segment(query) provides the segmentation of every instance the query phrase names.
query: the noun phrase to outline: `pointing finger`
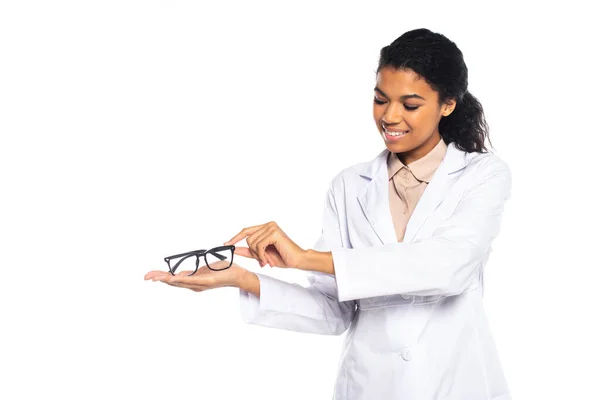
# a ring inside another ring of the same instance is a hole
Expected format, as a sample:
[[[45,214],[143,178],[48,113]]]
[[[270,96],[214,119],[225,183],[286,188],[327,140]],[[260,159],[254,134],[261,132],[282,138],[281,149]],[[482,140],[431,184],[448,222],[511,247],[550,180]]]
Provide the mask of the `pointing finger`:
[[[262,227],[264,225],[260,224],[262,225],[258,225],[242,229],[242,231],[236,235],[231,239],[224,243],[224,245],[228,245],[234,243],[236,243],[242,239],[250,235]]]

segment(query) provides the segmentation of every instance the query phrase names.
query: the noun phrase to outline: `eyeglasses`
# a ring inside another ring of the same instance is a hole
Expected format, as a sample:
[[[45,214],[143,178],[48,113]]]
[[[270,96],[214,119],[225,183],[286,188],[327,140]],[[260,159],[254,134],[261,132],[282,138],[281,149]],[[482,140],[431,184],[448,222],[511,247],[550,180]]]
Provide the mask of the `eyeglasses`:
[[[200,257],[204,258],[206,266],[213,271],[222,271],[232,266],[235,245],[226,245],[212,248],[208,250],[202,249],[183,253],[166,257],[164,259],[168,266],[170,274],[174,276],[176,271],[182,264],[184,269],[194,269],[193,273],[186,275],[189,276],[194,275],[198,270]],[[180,258],[172,268],[170,263],[170,261]],[[192,257],[195,257],[195,270],[192,264]],[[215,268],[215,264],[219,264],[219,267]]]

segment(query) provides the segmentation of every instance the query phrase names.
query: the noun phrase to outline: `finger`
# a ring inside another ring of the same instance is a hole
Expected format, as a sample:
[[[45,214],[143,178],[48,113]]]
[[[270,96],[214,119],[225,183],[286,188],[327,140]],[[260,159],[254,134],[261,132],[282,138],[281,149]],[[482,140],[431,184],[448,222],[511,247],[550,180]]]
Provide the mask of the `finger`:
[[[242,239],[252,234],[266,224],[261,224],[255,226],[247,227],[243,229],[236,235],[231,239],[224,243],[224,245],[228,245],[231,244],[236,243]]]
[[[168,272],[162,271],[152,271],[145,275],[145,280],[150,280],[155,281],[165,279],[172,275]]]
[[[172,276],[170,273],[165,273],[163,274],[154,276],[152,280],[155,281],[168,282],[169,280]]]
[[[262,267],[266,264],[262,261],[261,261],[259,256],[257,252],[251,248],[250,247],[250,251],[252,254],[254,259],[256,259],[260,266]]]
[[[282,265],[284,264],[281,258],[281,256],[275,245],[271,246],[267,246],[266,253],[270,260],[269,264],[273,267],[276,266]]]
[[[171,276],[168,280],[168,282],[172,283],[176,282],[179,283],[195,285],[206,286],[213,286],[215,283],[215,277],[211,275],[195,275],[190,276],[184,275],[179,275]]]
[[[271,235],[272,235],[273,230],[270,223],[266,223],[263,227],[247,238],[247,240],[250,250],[255,257],[258,261],[262,268],[267,262],[264,256],[264,249],[260,248],[261,244],[259,242],[263,241]]]
[[[276,263],[273,258],[268,254],[270,253],[266,253],[267,262],[269,265],[269,266],[273,267],[277,264]]]
[[[265,253],[268,261],[268,264],[272,267],[274,267],[280,264],[283,264],[279,261],[279,257],[278,256],[274,254],[270,254],[269,251],[265,251],[267,252]]]
[[[149,272],[144,276],[145,281],[146,280],[155,279],[156,276],[159,276],[165,274],[170,274],[167,272],[158,270],[154,270]]]
[[[234,254],[249,258],[254,258],[253,254],[252,253],[249,248],[245,247],[236,247],[234,251]]]
[[[258,260],[258,255],[249,248],[247,247],[236,247],[233,253],[241,256]]]
[[[175,287],[179,287],[189,289],[194,291],[197,292],[203,291],[209,288],[204,286],[199,285],[195,285],[178,282],[164,282],[171,286]]]
[[[268,261],[266,255],[266,247],[270,245],[274,241],[273,234],[272,230],[267,230],[263,232],[261,236],[256,238],[254,245],[254,250],[259,258],[259,262],[264,266]]]

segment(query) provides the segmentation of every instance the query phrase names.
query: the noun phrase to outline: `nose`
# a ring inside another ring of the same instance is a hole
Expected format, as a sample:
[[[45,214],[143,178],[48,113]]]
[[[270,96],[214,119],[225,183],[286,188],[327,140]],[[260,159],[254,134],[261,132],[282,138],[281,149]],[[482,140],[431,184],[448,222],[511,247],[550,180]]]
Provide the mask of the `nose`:
[[[395,105],[391,102],[386,109],[381,119],[385,125],[395,125],[400,123],[403,119],[400,112],[400,105]]]

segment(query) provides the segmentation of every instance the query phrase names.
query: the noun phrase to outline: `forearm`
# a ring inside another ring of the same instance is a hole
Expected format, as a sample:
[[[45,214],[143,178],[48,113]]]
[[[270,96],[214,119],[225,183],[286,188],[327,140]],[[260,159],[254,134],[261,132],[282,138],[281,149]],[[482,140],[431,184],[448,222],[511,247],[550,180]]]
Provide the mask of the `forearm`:
[[[333,259],[331,251],[323,252],[307,249],[304,258],[302,259],[298,268],[302,270],[320,272],[335,275],[334,268]]]
[[[332,253],[330,251],[326,252],[321,252],[310,249],[308,249],[298,268],[302,270],[321,272],[334,275],[334,273]],[[256,296],[256,297],[260,297],[260,282],[256,274],[247,270],[243,270],[237,279],[235,286]]]
[[[248,270],[244,270],[240,275],[236,283],[237,287],[254,295],[260,299],[260,282],[256,274]]]
[[[346,331],[354,317],[356,305],[354,301],[343,303],[337,301],[335,279],[332,275],[311,273],[307,275],[309,287],[297,283],[293,283],[280,280],[265,274],[255,273],[248,271],[245,277],[240,276],[239,287],[242,317],[245,322],[264,326],[290,330],[300,332],[314,333],[332,335],[338,335]],[[258,282],[252,283],[256,277]]]

